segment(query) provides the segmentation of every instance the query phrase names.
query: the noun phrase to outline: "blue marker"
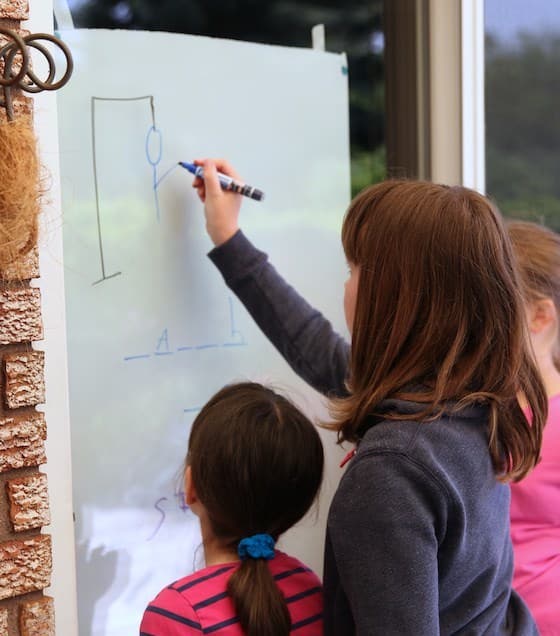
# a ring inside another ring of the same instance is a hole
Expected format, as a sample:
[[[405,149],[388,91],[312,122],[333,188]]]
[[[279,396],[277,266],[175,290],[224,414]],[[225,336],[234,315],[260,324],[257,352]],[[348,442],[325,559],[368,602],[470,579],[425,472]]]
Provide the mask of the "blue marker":
[[[238,182],[226,175],[219,172],[217,174],[221,187],[225,190],[230,190],[237,193],[258,201],[262,201],[264,198],[264,193],[258,189]],[[178,164],[199,178],[203,178],[203,170],[202,166],[197,166],[191,163],[185,162],[180,162]]]

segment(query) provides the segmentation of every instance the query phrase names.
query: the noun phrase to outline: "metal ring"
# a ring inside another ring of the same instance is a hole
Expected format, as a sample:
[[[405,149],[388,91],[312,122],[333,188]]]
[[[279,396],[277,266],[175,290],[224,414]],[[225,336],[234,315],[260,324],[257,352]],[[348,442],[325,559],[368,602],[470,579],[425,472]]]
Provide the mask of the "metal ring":
[[[37,93],[44,90],[53,91],[59,89],[67,83],[73,73],[73,60],[68,46],[59,39],[50,34],[44,33],[30,34],[23,37],[11,30],[0,27],[0,33],[12,39],[14,42],[9,42],[0,49],[0,60],[4,60],[4,71],[0,78],[0,89],[3,89],[4,99],[0,103],[0,107],[5,107],[9,121],[14,119],[13,100],[10,88],[15,87],[29,93]],[[47,79],[40,79],[31,68],[29,48],[37,49],[45,58],[49,68]],[[62,51],[66,59],[66,70],[59,82],[54,82],[56,74],[56,66],[54,57],[42,42],[43,40],[52,43]],[[18,54],[21,54],[21,66],[16,74],[14,72],[14,62]]]
[[[36,42],[29,42],[28,47],[38,50],[44,57],[47,61],[49,68],[48,78],[42,81],[34,72],[30,67],[27,72],[26,77],[21,81],[19,85],[21,89],[29,93],[37,93],[43,90],[49,90],[56,75],[56,67],[53,55],[43,45]]]
[[[70,78],[73,72],[73,61],[72,56],[68,47],[63,41],[47,33],[39,33],[26,36],[23,39],[27,45],[41,52],[45,57],[49,65],[49,74],[47,79],[42,81],[30,70],[26,72],[32,83],[21,83],[20,86],[25,92],[38,92],[42,90],[52,91],[57,90],[66,84]],[[58,82],[52,83],[56,73],[56,68],[53,56],[44,45],[37,42],[39,40],[46,40],[54,44],[62,51],[66,59],[66,70],[63,76]]]
[[[7,44],[0,50],[0,59],[4,58],[4,62],[5,66],[3,76],[0,76],[0,86],[7,87],[13,86],[19,83],[25,76],[28,70],[29,62],[29,55],[26,44],[23,38],[11,30],[0,27],[0,33],[15,41]],[[17,74],[12,75],[12,64],[19,50],[22,56],[21,68]]]

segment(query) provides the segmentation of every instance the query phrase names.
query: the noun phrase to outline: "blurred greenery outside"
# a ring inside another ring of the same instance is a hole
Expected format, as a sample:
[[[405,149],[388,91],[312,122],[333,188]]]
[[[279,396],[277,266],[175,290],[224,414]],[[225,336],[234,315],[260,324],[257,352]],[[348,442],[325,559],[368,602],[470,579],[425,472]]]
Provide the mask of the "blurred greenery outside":
[[[514,41],[501,42],[490,32],[486,32],[486,159],[487,191],[506,216],[543,223],[560,232],[560,112],[557,99],[560,94],[560,34],[549,32],[535,34],[519,33]]]
[[[70,0],[75,26],[79,28],[111,28],[153,30],[201,35],[288,46],[311,47],[311,28],[317,24],[325,24],[327,51],[347,53],[349,70],[350,136],[352,196],[368,185],[382,180],[386,173],[384,93],[384,74],[382,12],[383,0],[253,0]]]

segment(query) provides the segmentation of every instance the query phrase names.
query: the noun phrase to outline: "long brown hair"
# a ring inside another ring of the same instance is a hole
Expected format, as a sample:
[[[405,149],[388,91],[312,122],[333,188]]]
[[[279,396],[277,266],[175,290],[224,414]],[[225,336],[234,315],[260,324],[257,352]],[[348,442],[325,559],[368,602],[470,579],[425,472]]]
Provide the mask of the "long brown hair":
[[[547,408],[546,392],[530,352],[519,282],[510,244],[499,213],[487,198],[469,189],[421,182],[395,180],[384,182],[364,190],[352,202],[343,223],[342,240],[347,260],[361,268],[352,333],[349,382],[350,396],[332,405],[340,440],[357,441],[363,433],[364,424],[376,416],[392,419],[432,419],[447,410],[473,403],[489,404],[489,451],[500,480],[521,479],[538,461]],[[398,398],[423,403],[427,407],[415,416],[381,412],[380,403],[387,398]],[[532,410],[532,426],[527,421],[516,398],[522,394]]]
[[[204,407],[194,421],[190,437],[187,460],[198,497],[205,508],[213,531],[224,547],[236,548],[241,539],[264,532],[276,539],[305,515],[317,495],[323,472],[323,450],[320,438],[312,423],[286,398],[257,383],[241,383],[223,388]],[[232,599],[242,628],[248,636],[286,636],[290,633],[291,621],[286,603],[272,576],[266,560],[249,558],[243,561],[229,579],[227,590]]]
[[[559,316],[560,314],[560,235],[544,226],[529,222],[521,221],[509,221],[506,226],[511,240],[521,277],[523,293],[526,301],[530,303],[547,298],[552,300]],[[553,355],[555,366],[560,369],[560,341]]]

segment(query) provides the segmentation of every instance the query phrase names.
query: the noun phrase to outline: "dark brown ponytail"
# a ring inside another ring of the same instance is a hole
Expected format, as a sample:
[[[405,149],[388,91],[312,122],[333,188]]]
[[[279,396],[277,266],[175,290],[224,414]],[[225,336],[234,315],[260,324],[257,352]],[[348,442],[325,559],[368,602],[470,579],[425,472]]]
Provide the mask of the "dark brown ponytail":
[[[243,383],[225,387],[208,402],[193,423],[187,460],[198,497],[205,509],[214,535],[224,546],[237,551],[240,541],[258,534],[270,535],[274,541],[304,516],[314,501],[321,482],[323,469],[323,452],[321,440],[314,426],[293,404],[273,391],[257,383]],[[286,636],[290,633],[291,621],[286,602],[271,573],[265,558],[245,558],[231,576],[227,588],[235,607],[241,625],[247,636]]]
[[[247,636],[289,636],[291,625],[290,615],[284,598],[273,578],[266,561],[262,559],[246,559],[229,579],[227,590],[233,601],[242,627]]]

